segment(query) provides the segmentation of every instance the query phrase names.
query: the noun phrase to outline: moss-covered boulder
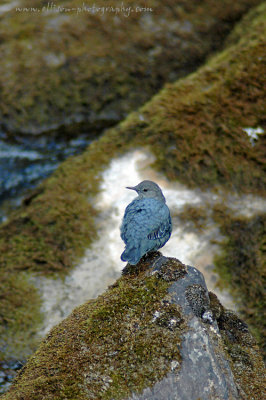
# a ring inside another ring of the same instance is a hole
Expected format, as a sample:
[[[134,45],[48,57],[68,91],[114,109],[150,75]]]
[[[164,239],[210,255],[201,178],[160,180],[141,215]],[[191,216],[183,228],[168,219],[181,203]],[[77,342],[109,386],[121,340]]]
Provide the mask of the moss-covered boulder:
[[[23,207],[16,211],[0,229],[0,289],[1,295],[0,318],[0,360],[12,354],[20,354],[20,346],[25,338],[30,342],[38,328],[40,299],[36,290],[28,278],[31,273],[65,275],[97,236],[94,221],[97,212],[94,201],[101,181],[101,172],[107,168],[112,159],[136,147],[148,147],[155,157],[154,167],[163,173],[172,181],[180,181],[191,187],[199,186],[214,189],[228,189],[244,193],[249,192],[263,193],[265,183],[262,173],[265,139],[262,134],[253,144],[242,128],[262,126],[264,118],[264,77],[265,3],[250,12],[231,35],[225,50],[213,58],[194,74],[167,86],[147,104],[113,129],[107,131],[80,156],[71,158],[62,164],[58,170],[25,200]],[[262,268],[262,258],[258,257],[256,270]],[[243,285],[250,284],[244,278]]]
[[[171,399],[194,400],[200,398],[204,400],[233,399],[261,399],[263,372],[263,363],[254,340],[248,331],[247,325],[233,313],[224,309],[214,294],[208,292],[202,274],[193,267],[186,266],[175,259],[163,257],[158,253],[153,253],[139,262],[136,267],[127,266],[122,277],[100,297],[75,309],[71,315],[51,331],[19,374],[10,390],[3,396],[3,400],[34,400],[137,399]]]
[[[210,52],[217,49],[236,21],[253,6],[259,4],[260,0],[239,0],[233,3],[228,0],[221,2],[211,0],[183,2],[153,0],[148,2],[140,0],[137,5],[130,0],[126,0],[119,5],[105,0],[89,5],[78,0],[51,2],[22,0],[0,16],[0,88],[0,113],[1,127],[4,131],[35,134],[65,126],[71,126],[71,132],[85,128],[101,129],[117,122],[146,101],[167,81],[172,81],[195,69]]]

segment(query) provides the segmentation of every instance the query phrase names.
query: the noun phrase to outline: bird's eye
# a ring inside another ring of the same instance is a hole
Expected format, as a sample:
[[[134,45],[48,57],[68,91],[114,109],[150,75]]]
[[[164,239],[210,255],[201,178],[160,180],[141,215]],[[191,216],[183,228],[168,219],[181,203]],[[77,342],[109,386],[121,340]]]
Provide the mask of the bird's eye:
[[[143,189],[144,192],[147,192],[149,190],[147,189]]]

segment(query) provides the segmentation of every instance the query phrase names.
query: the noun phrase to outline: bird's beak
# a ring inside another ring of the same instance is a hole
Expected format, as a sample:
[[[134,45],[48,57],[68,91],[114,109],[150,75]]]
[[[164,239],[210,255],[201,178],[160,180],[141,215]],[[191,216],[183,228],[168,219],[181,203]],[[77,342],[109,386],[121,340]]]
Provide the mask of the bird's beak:
[[[125,188],[133,190],[137,191],[136,187],[127,187]]]

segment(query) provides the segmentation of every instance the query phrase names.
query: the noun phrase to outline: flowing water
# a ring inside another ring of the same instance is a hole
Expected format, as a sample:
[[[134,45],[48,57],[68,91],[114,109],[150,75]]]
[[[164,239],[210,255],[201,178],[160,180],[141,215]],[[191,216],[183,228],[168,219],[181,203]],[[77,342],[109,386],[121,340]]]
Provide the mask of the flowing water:
[[[20,204],[23,197],[29,189],[33,188],[40,182],[54,171],[63,160],[72,155],[80,153],[91,141],[85,133],[81,133],[77,137],[66,140],[55,135],[38,137],[20,137],[9,141],[3,132],[0,136],[0,223],[4,221],[9,212]]]

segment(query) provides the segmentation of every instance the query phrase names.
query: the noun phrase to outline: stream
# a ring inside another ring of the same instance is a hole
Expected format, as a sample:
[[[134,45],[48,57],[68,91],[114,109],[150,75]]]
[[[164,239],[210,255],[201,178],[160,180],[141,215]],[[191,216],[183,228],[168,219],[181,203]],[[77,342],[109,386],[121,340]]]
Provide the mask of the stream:
[[[93,139],[89,136],[87,132],[81,132],[75,137],[64,138],[57,133],[45,136],[14,137],[11,141],[4,132],[0,132],[0,223],[5,221],[10,211],[20,205],[23,198],[29,189],[36,187],[39,183],[53,172],[63,160],[70,156],[77,155],[83,151]]]

